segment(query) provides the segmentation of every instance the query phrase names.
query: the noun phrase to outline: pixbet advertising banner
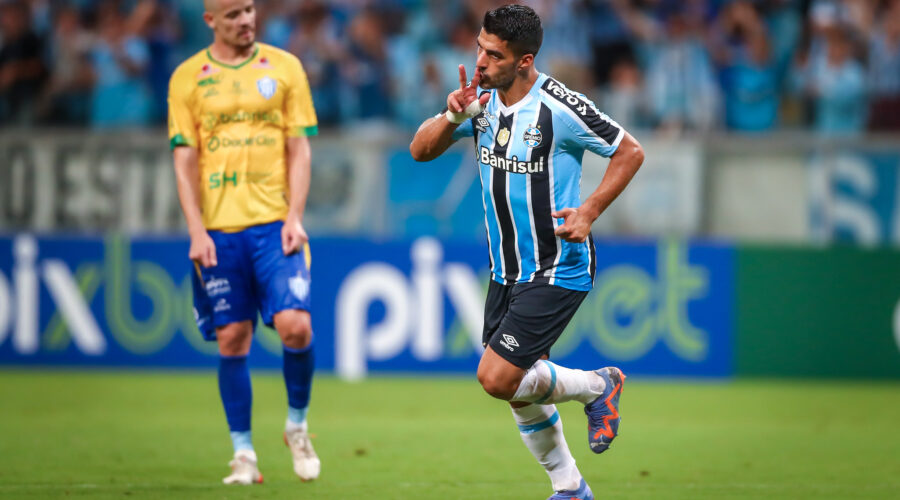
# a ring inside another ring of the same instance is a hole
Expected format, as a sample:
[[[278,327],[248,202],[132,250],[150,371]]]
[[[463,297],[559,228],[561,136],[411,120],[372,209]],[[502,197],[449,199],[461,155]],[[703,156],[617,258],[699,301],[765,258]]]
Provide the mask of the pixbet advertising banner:
[[[217,346],[202,340],[194,324],[187,241],[181,238],[41,237],[24,234],[0,238],[0,361],[3,365],[121,367],[214,367]],[[480,355],[483,307],[488,281],[487,247],[422,238],[412,241],[377,242],[360,239],[314,239],[312,243],[312,313],[318,368],[352,380],[370,373],[474,373]],[[629,373],[653,375],[723,376],[733,373],[734,250],[729,247],[662,240],[642,243],[597,241],[597,284],[553,350],[550,357],[565,365],[588,369],[615,363]],[[280,343],[276,332],[258,325],[251,360],[254,367],[280,368]]]

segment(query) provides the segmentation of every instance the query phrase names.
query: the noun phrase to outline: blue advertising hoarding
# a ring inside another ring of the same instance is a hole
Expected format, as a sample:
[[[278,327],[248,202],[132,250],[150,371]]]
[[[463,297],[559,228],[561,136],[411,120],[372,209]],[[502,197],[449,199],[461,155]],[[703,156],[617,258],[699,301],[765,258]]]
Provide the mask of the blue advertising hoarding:
[[[187,241],[181,238],[128,238],[112,235],[105,238],[12,236],[0,238],[0,364],[21,366],[214,367],[217,346],[202,340],[193,323]],[[378,242],[362,239],[313,239],[312,244],[312,313],[318,368],[352,379],[371,373],[474,373],[481,351],[482,314],[488,276],[487,248],[481,244],[445,242],[426,237],[411,241]],[[727,376],[734,372],[734,249],[728,246],[662,240],[657,242],[597,241],[597,284],[550,355],[560,364],[587,369],[616,363],[630,374],[702,376]],[[275,331],[258,327],[250,364],[257,367],[280,368],[280,343]]]

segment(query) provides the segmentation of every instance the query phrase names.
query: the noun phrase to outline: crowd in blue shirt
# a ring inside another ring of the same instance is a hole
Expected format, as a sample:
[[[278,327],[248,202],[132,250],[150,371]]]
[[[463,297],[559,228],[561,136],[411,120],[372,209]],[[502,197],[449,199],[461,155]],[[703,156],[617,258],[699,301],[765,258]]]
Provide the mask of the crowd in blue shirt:
[[[900,130],[900,0],[524,0],[543,17],[545,42],[536,61],[539,69],[587,95],[626,128],[654,129],[664,133],[730,131],[754,133],[795,128],[837,134]],[[0,126],[87,126],[98,129],[156,126],[165,122],[167,81],[176,64],[208,45],[212,37],[202,18],[202,0],[0,0]],[[448,91],[457,85],[457,64],[475,62],[475,39],[484,12],[506,0],[258,0],[258,39],[296,54],[305,65],[322,127],[390,124],[410,128],[442,109]]]

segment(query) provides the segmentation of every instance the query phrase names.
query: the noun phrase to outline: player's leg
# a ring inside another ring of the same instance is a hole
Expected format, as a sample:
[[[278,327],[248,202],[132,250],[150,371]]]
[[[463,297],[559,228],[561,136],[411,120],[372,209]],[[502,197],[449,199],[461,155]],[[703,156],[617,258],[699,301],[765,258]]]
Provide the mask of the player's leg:
[[[566,368],[541,358],[529,366],[524,365],[530,358],[522,354],[535,349],[544,349],[547,353],[578,309],[587,293],[541,284],[524,284],[515,286],[508,311],[495,333],[488,343],[494,352],[486,351],[479,368],[479,380],[486,382],[485,389],[496,397],[507,400],[543,404],[553,404],[575,400],[584,404],[589,426],[589,445],[594,453],[603,453],[617,435],[620,419],[618,404],[625,376],[617,367],[610,367],[589,371]],[[524,369],[522,376],[497,360],[501,357],[516,363],[518,368]]]
[[[590,491],[583,479],[564,437],[562,421],[554,404],[536,404],[520,401],[510,401],[510,406],[523,442],[538,462],[548,474],[553,488],[558,494],[580,490],[582,499],[593,498],[585,493]],[[479,365],[478,378],[486,392],[499,399],[510,400],[515,393],[515,389],[527,372],[501,356],[489,345],[485,350]],[[555,498],[566,498],[561,495]],[[525,337],[518,334],[519,339]]]
[[[220,394],[230,431],[235,452],[243,450],[253,450],[251,432],[252,389],[247,359],[252,339],[253,326],[250,320],[227,325],[216,330],[220,356],[219,360],[218,379]]]
[[[302,310],[293,309],[279,312],[274,317],[274,323],[283,343],[283,371],[288,397],[288,414],[285,426],[284,438],[292,454],[295,472],[303,481],[309,481],[317,478],[320,472],[321,465],[312,445],[308,430],[307,416],[314,368],[314,353],[309,312]]]
[[[276,329],[283,343],[283,370],[288,402],[288,409],[284,435],[285,441],[292,453],[295,473],[304,481],[316,479],[319,475],[321,465],[309,437],[307,415],[314,369],[314,346],[310,312],[310,280],[309,267],[310,255],[308,245],[300,252],[285,257],[281,248],[281,222],[255,227],[257,233],[254,257],[254,267],[261,310],[264,322]]]
[[[511,402],[510,405],[522,439],[525,445],[548,474],[555,492],[551,499],[575,498],[583,500],[593,500],[593,495],[579,471],[566,442],[561,421],[555,405],[543,405]]]
[[[517,298],[512,286],[505,286],[491,281],[486,302],[483,338],[486,348],[479,365],[478,378],[486,392],[501,399],[509,400],[514,394],[529,366],[546,351],[539,332],[533,336],[539,341],[532,343],[530,335],[502,334],[500,329],[520,328],[506,319],[512,310],[522,305],[521,298]],[[578,491],[581,499],[593,498],[578,469],[565,440],[561,421],[554,405],[531,404],[526,402],[511,402],[510,405],[523,442],[538,462],[546,471],[557,494]],[[492,344],[500,345],[501,340],[504,356],[499,355]]]
[[[306,311],[297,309],[291,309],[278,312],[274,316],[274,325],[282,341],[283,347],[283,372],[288,398],[288,410],[287,427],[294,427],[305,424],[307,411],[309,403],[314,366],[314,352],[312,342],[312,335],[310,314]]]
[[[544,359],[583,301],[587,293],[544,284],[524,283],[512,286],[509,292],[508,307],[489,338],[484,339],[487,347],[481,359],[478,370],[478,378],[485,390],[493,396],[504,400],[543,404],[559,403],[574,400],[587,404],[601,395],[605,386],[604,379],[594,372],[564,368]]]
[[[253,448],[251,431],[252,389],[247,358],[249,354],[253,330],[253,321],[242,321],[221,327],[216,331],[220,357],[218,376],[220,396],[224,407],[234,449],[234,459],[229,463],[233,472],[222,481],[226,484],[244,484],[261,483],[263,478],[259,471],[257,457]]]
[[[552,404],[575,400],[585,405],[584,410],[588,419],[588,439],[591,450],[596,453],[601,453],[607,449],[618,433],[618,427],[621,418],[618,411],[625,375],[617,367],[606,367],[592,371],[570,369],[542,359],[535,362],[533,366],[526,371],[510,400],[540,404]]]
[[[247,271],[241,268],[248,259],[242,254],[241,233],[223,233],[214,231],[210,233],[216,245],[219,263],[216,267],[207,268],[197,267],[194,276],[194,303],[198,327],[206,339],[217,341],[219,349],[218,379],[220,394],[234,449],[234,458],[231,462],[232,473],[223,480],[226,484],[251,484],[263,481],[259,473],[251,436],[252,389],[247,361],[256,314],[256,300],[251,284],[247,279]]]
[[[606,386],[606,380],[596,371],[587,371],[567,368],[543,359],[534,363],[525,373],[515,391],[508,400],[545,404],[554,404],[575,400],[587,405],[602,395]]]

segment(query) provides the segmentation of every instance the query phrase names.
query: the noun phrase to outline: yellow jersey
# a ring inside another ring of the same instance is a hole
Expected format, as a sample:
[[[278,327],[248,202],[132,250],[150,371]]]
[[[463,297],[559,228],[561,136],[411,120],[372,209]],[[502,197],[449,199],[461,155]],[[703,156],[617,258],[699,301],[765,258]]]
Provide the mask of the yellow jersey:
[[[168,99],[170,144],[173,150],[180,146],[194,147],[198,150],[203,220],[206,228],[232,231],[285,218],[288,210],[288,190],[286,174],[286,138],[315,135],[319,130],[306,75],[299,60],[293,54],[258,42],[253,55],[240,65],[229,65],[215,60],[208,49],[193,56],[180,65],[171,76]]]

